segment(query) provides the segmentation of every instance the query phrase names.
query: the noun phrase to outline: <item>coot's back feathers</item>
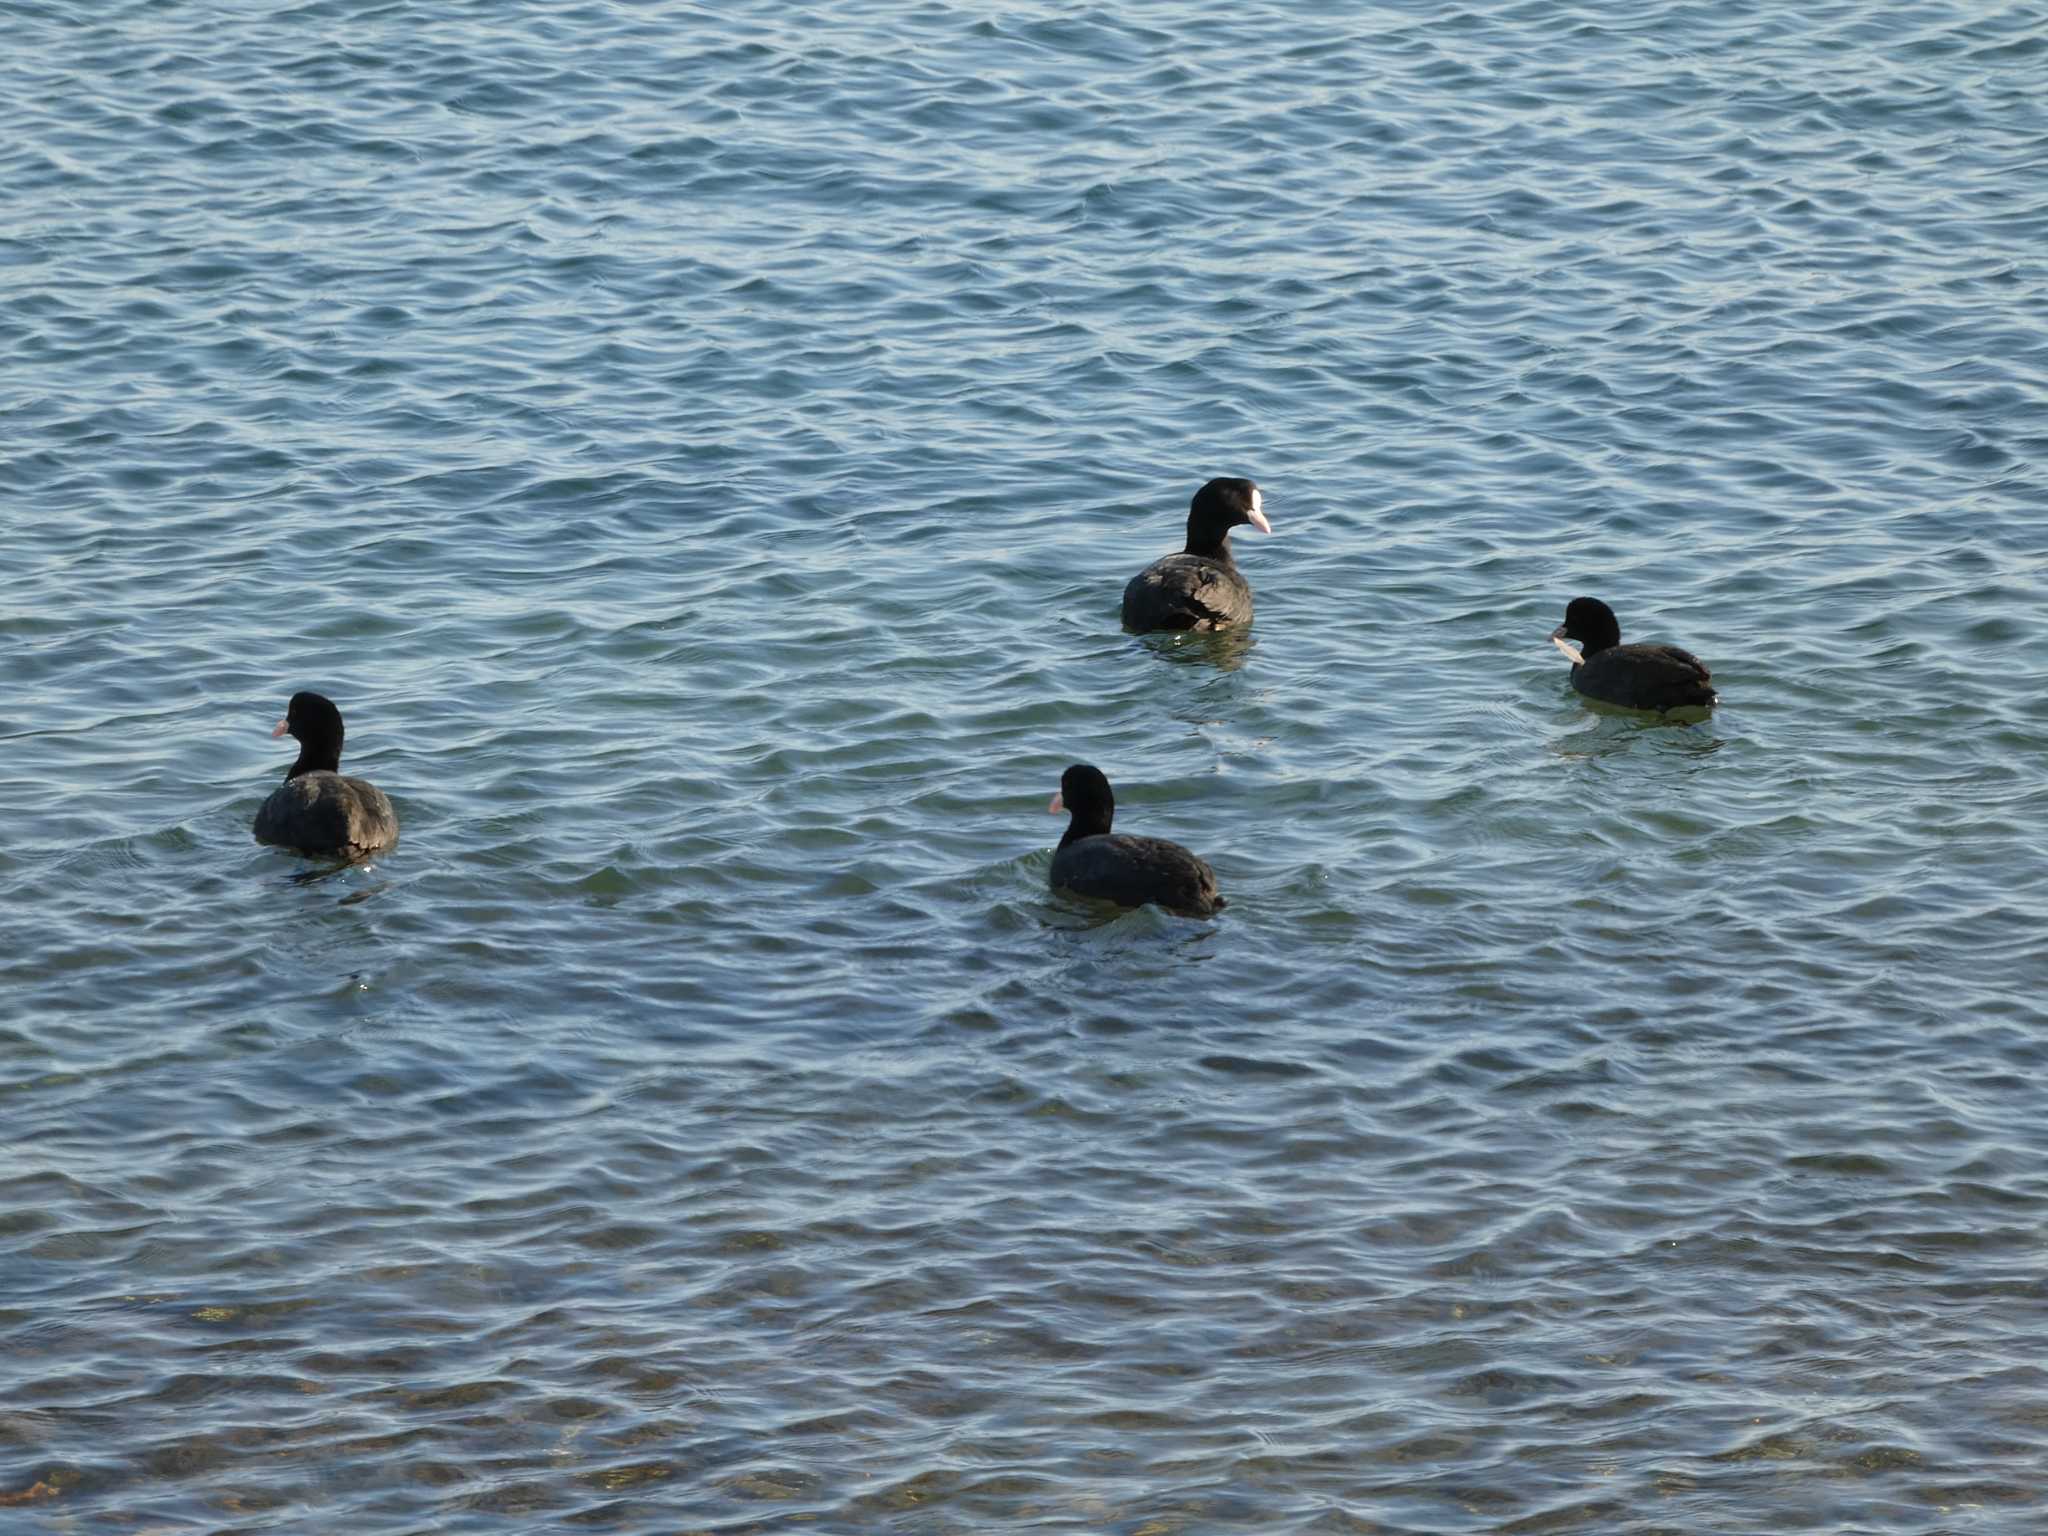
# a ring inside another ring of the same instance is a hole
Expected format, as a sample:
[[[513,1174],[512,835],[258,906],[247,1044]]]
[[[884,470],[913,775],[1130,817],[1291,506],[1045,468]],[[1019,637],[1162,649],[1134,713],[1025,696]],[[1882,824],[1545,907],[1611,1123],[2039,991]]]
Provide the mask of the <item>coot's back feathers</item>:
[[[253,827],[255,841],[316,854],[350,856],[382,850],[397,842],[397,817],[389,799],[378,787],[364,780],[321,770],[294,776],[276,790],[260,805]]]
[[[1235,566],[1228,535],[1234,527],[1248,525],[1270,532],[1260,488],[1249,479],[1219,478],[1205,484],[1191,500],[1185,550],[1161,558],[1130,580],[1123,594],[1123,626],[1138,633],[1156,630],[1211,630],[1249,623],[1253,612],[1251,588]]]
[[[1181,914],[1208,915],[1227,905],[1217,889],[1213,869],[1186,848],[1165,839],[1120,834],[1101,834],[1084,838],[1055,852],[1051,876],[1054,887],[1133,908],[1150,902]]]
[[[1253,613],[1250,587],[1232,563],[1181,553],[1165,556],[1131,579],[1123,595],[1123,624],[1126,629],[1139,633],[1164,630],[1198,631],[1220,629],[1249,623]]]
[[[324,856],[356,857],[390,847],[398,838],[398,820],[388,797],[372,783],[338,773],[344,730],[339,710],[323,695],[303,690],[292,697],[286,716],[272,732],[273,738],[289,732],[301,745],[284,783],[260,805],[252,829],[256,841]]]
[[[1554,641],[1580,641],[1584,657],[1572,666],[1572,686],[1582,695],[1625,708],[1662,711],[1679,708],[1711,707],[1718,701],[1709,670],[1699,658],[1680,647],[1658,643],[1621,644],[1618,621],[1605,602],[1582,596],[1568,603],[1565,621],[1551,634]]]
[[[1076,764],[1067,769],[1048,809],[1053,812],[1068,811],[1072,819],[1051,864],[1050,882],[1055,888],[1133,908],[1152,902],[1182,915],[1208,916],[1228,904],[1218,892],[1214,872],[1207,863],[1182,846],[1164,839],[1111,833],[1115,801],[1106,777],[1092,766]]]
[[[1710,684],[1710,671],[1697,657],[1677,646],[1644,643],[1619,646],[1590,656],[1572,672],[1574,687],[1586,696],[1630,708],[1652,710],[1710,706],[1717,702],[1717,694]]]

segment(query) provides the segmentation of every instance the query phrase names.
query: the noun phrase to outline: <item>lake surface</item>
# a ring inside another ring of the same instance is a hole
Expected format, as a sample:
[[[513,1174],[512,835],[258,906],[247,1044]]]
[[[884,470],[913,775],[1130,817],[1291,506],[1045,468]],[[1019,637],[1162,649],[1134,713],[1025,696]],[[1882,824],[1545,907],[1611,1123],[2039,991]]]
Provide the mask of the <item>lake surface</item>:
[[[1065,3],[21,2],[0,13],[0,1524],[26,1532],[1603,1533],[2037,1533],[2048,1516],[2048,661],[2048,6]],[[290,759],[266,734],[295,688],[331,693],[350,723],[345,765],[390,791],[405,829],[392,854],[337,873],[250,842],[249,820]],[[1124,829],[1179,838],[1212,860],[1231,905],[1215,922],[1097,911],[1047,892],[1059,771],[1078,759],[1110,774]],[[1123,581],[1178,542],[1193,489],[1225,473],[1258,478],[1276,530],[1235,540],[1260,608],[1248,637],[1176,641],[1119,632]],[[1703,724],[1596,710],[1545,637],[1581,591],[1709,661],[1724,704]]]

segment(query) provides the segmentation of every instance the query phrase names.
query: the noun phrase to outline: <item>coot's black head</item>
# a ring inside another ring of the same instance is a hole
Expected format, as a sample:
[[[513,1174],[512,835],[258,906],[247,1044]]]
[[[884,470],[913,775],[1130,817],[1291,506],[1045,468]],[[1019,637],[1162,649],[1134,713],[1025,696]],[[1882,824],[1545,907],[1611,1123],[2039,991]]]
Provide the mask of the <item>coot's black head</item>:
[[[1228,557],[1227,538],[1232,529],[1248,524],[1269,533],[1272,526],[1263,510],[1261,490],[1252,480],[1239,478],[1218,478],[1207,482],[1193,497],[1188,518],[1186,553]]]
[[[1106,776],[1098,769],[1090,765],[1074,764],[1064,771],[1060,788],[1048,805],[1048,813],[1068,812],[1071,817],[1070,826],[1060,842],[1063,847],[1079,838],[1110,833],[1114,812],[1114,797]]]
[[[1580,642],[1583,656],[1589,657],[1620,643],[1620,635],[1618,621],[1610,608],[1600,600],[1584,596],[1572,599],[1567,607],[1564,623],[1552,632],[1552,638]]]
[[[312,771],[337,771],[344,738],[344,729],[341,714],[331,700],[316,692],[300,691],[292,696],[285,716],[271,732],[273,738],[289,734],[301,743],[298,759],[287,773],[287,780]]]

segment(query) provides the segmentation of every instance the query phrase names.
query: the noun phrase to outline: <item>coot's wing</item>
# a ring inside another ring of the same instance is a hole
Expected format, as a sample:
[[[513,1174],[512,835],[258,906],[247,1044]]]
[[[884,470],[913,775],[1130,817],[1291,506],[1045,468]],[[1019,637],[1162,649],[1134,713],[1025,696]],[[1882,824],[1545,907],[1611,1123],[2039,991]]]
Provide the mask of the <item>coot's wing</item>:
[[[1646,645],[1641,648],[1653,656],[1656,664],[1654,673],[1660,690],[1671,695],[1691,694],[1690,703],[1712,703],[1715,698],[1709,669],[1696,655],[1677,646],[1659,643]]]
[[[327,772],[305,773],[280,785],[260,807],[252,830],[258,842],[315,853],[333,853],[346,846],[348,823],[344,801],[334,791],[340,776]]]
[[[273,791],[259,806],[252,827],[253,838],[259,843],[276,846],[288,846],[287,821],[291,796],[286,793],[291,787],[287,784]]]
[[[251,831],[258,842],[319,854],[345,855],[378,850],[395,843],[398,833],[396,814],[384,793],[366,781],[325,772],[304,774],[279,786],[260,806]]]
[[[1696,655],[1678,646],[1658,643],[1643,646],[1644,650],[1654,653],[1668,666],[1675,677],[1687,677],[1700,682],[1709,681],[1711,676],[1709,669]]]
[[[1154,902],[1175,912],[1204,915],[1226,905],[1217,891],[1213,869],[1186,848],[1163,839],[1116,834],[1085,838],[1058,851],[1052,871],[1054,883],[1086,896],[1132,907]]]
[[[1168,629],[1215,629],[1249,621],[1252,609],[1250,589],[1238,573],[1216,562],[1183,553],[1162,558],[1133,578],[1124,591],[1123,620],[1125,627],[1137,631]]]
[[[1654,710],[1713,705],[1718,700],[1707,667],[1693,654],[1676,646],[1654,643],[1638,643],[1610,648],[1593,656],[1573,672],[1574,683],[1583,694],[1625,707]]]
[[[382,849],[394,845],[398,838],[398,821],[390,800],[377,786],[359,778],[341,777],[338,783],[344,795],[343,812],[346,822],[346,836],[349,847],[367,852]]]

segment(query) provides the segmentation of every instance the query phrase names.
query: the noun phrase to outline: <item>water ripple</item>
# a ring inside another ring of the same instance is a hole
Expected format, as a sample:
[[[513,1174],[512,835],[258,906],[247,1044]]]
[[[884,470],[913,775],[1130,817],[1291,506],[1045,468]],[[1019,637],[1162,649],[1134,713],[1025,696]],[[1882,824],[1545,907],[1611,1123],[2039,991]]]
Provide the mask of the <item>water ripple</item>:
[[[0,1082],[13,1132],[0,1174],[0,1507],[55,1529],[502,1528],[1418,1532],[2035,1529],[2043,1506],[2041,968],[2041,537],[2048,340],[2041,6],[1597,6],[821,5],[809,10],[308,0],[290,7],[14,4],[0,74],[0,485],[10,511],[0,708]],[[321,873],[248,841],[250,815],[287,760],[261,732],[299,686],[343,701],[350,765],[392,793],[406,839],[376,866]],[[1111,771],[1123,821],[1208,855],[1232,904],[1216,923],[1082,909],[1045,890],[1059,769],[1083,757]],[[1175,543],[1187,495],[1215,473],[1258,476],[1278,531],[1239,541],[1260,614],[1248,637],[1124,637],[1121,580]],[[1725,705],[1681,726],[1587,707],[1542,639],[1579,590],[1710,660]]]

